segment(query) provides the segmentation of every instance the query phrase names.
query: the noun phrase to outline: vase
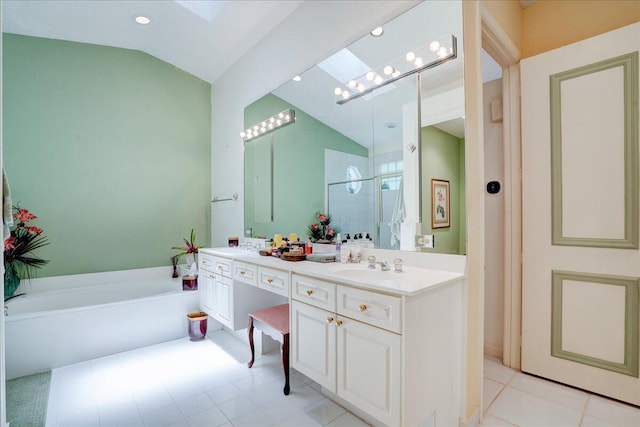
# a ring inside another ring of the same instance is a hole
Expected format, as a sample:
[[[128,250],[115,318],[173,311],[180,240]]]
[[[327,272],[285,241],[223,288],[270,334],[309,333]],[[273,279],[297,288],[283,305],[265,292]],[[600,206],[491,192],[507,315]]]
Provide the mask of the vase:
[[[11,263],[7,263],[5,266],[4,281],[4,298],[12,297],[14,295],[20,284],[20,279]]]

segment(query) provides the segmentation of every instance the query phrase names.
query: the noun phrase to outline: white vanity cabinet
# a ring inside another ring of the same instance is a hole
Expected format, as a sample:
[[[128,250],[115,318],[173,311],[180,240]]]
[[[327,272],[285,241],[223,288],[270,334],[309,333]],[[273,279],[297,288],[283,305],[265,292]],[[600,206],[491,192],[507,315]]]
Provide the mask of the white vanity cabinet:
[[[202,310],[209,314],[213,313],[214,307],[214,281],[215,277],[213,256],[199,252],[198,261],[199,266],[198,279],[198,286],[200,297],[200,305]]]
[[[215,320],[224,326],[234,331],[247,328],[248,322],[248,314],[252,311],[286,303],[289,286],[288,272],[275,269],[266,269],[265,274],[261,276],[259,272],[264,268],[254,264],[207,253],[203,249],[199,253],[199,287],[201,294],[201,308]],[[262,277],[267,285],[272,284],[276,291],[268,291],[259,289],[258,277]]]
[[[390,319],[397,320],[394,329],[400,329],[400,298],[354,288],[293,274],[292,278],[291,329],[292,336],[291,357],[293,367],[314,380],[324,387],[387,425],[400,425],[401,337],[398,333],[379,328],[376,323],[388,324]]]

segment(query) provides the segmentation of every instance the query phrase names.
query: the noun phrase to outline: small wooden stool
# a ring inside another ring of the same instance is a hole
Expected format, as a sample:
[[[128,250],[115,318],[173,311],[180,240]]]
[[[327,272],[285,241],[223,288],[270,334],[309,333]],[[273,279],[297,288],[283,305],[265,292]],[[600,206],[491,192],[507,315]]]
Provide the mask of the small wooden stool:
[[[253,334],[254,327],[260,330],[282,344],[282,359],[285,377],[285,385],[283,391],[286,396],[290,393],[289,374],[289,334],[290,330],[289,319],[289,304],[284,304],[275,306],[249,313],[248,335],[251,352],[251,359],[248,363],[249,369],[254,365],[255,356]]]

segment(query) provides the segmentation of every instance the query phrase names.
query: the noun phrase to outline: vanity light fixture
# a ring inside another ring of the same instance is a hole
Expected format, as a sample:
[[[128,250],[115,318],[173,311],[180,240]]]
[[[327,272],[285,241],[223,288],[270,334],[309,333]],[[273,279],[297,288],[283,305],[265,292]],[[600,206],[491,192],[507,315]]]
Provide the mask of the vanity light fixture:
[[[419,48],[405,54],[403,58],[391,62],[377,70],[370,70],[356,79],[351,79],[342,87],[336,87],[334,91],[337,104],[341,105],[349,101],[363,96],[377,89],[408,76],[437,66],[457,58],[457,38],[453,35],[448,35]]]
[[[142,25],[146,25],[151,23],[151,21],[150,17],[143,15],[138,15],[133,18],[136,23]]]
[[[245,143],[260,136],[265,135],[295,122],[295,110],[291,109],[287,109],[256,124],[245,129],[245,130],[239,133]]]

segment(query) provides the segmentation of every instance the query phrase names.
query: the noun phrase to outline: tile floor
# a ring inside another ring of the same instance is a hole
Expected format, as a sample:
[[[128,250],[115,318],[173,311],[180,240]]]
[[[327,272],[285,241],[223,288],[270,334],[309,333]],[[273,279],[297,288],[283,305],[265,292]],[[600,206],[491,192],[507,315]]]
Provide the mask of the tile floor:
[[[368,425],[317,391],[320,386],[292,370],[290,395],[285,397],[282,392],[284,380],[280,355],[278,351],[258,358],[252,369],[245,367],[250,355],[249,347],[228,333],[219,331],[209,334],[208,340],[193,343],[186,338],[60,368],[53,370],[46,426],[56,427],[127,426],[191,426],[196,427],[237,426],[304,426],[359,427]]]
[[[53,370],[46,425],[51,427],[132,426],[191,426],[195,427],[236,426],[258,427],[267,426],[305,426],[358,427],[367,426],[364,422],[320,393],[318,385],[292,370],[291,393],[287,398],[282,394],[283,380],[280,354],[276,352],[258,358],[252,370],[246,367],[249,351],[248,346],[229,334],[221,331],[209,334],[209,340],[191,343],[187,338],[127,352]],[[496,359],[487,356],[484,365],[484,414],[483,427],[513,426],[526,427],[640,427],[640,409],[578,390],[517,372],[504,366]]]
[[[502,365],[500,361],[487,356],[484,362],[484,414],[483,427],[517,426],[522,427],[636,427],[640,426],[640,409],[631,405],[627,405],[579,390],[515,371]]]

